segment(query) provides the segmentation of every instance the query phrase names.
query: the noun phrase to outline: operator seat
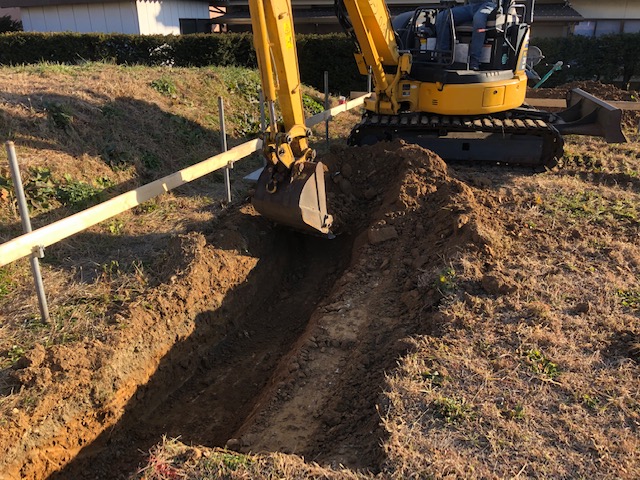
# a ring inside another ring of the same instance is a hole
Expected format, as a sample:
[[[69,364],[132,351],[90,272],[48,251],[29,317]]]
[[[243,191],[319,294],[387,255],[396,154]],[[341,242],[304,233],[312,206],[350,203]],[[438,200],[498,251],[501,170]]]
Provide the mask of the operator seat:
[[[499,33],[504,32],[507,27],[519,23],[519,19],[517,13],[515,0],[504,0],[499,2],[495,9],[488,16],[486,27],[488,37],[496,37]],[[471,34],[473,31],[473,27],[471,23],[458,24],[455,28],[457,38],[462,34]]]

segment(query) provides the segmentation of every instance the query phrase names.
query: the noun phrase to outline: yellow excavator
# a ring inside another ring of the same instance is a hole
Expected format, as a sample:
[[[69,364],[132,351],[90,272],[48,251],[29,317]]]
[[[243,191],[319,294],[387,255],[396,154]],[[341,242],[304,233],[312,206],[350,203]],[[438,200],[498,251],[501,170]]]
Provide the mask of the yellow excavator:
[[[566,110],[554,114],[525,106],[528,73],[527,54],[535,0],[497,0],[483,31],[485,37],[479,66],[472,68],[469,63],[469,46],[474,29],[471,25],[457,24],[452,11],[457,2],[447,1],[418,8],[392,18],[384,0],[335,0],[337,17],[345,30],[356,42],[356,62],[361,73],[373,75],[374,91],[365,104],[365,112],[348,139],[350,145],[365,145],[398,137],[434,151],[447,161],[467,161],[552,168],[563,154],[563,134],[581,134],[603,136],[608,142],[624,142],[620,110],[578,89],[573,91]],[[269,108],[269,126],[263,134],[263,152],[268,164],[260,176],[253,200],[256,209],[266,217],[298,229],[326,234],[330,232],[332,217],[327,211],[323,164],[315,160],[315,151],[309,147],[309,132],[305,126],[291,5],[290,0],[249,0],[254,38],[263,89]],[[436,39],[448,28],[449,45],[443,46]],[[281,106],[282,122],[276,120],[275,101]]]

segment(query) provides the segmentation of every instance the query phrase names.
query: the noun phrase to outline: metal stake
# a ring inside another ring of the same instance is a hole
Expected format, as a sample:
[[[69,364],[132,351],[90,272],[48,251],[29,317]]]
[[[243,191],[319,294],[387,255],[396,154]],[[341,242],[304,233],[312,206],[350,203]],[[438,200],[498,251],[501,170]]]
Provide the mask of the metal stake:
[[[259,93],[260,127],[260,131],[264,134],[266,127],[265,101],[264,93],[260,88]],[[267,166],[267,161],[265,155],[262,156],[263,162],[263,166]]]
[[[224,103],[223,99],[220,95],[218,98],[219,114],[220,130],[222,150],[223,152],[227,152],[227,145],[226,130],[224,112]],[[232,162],[228,162],[230,166],[224,168],[224,177],[227,196],[227,202],[230,203],[232,202],[231,188],[230,181],[230,168],[232,168],[233,164]]]
[[[324,105],[325,111],[329,109],[329,72],[325,70],[324,75],[324,92],[325,96],[324,101]],[[327,149],[329,146],[329,117],[327,117],[325,121],[325,133]]]
[[[22,225],[24,233],[30,233],[32,230],[28,207],[23,187],[14,145],[13,141],[7,141],[5,144],[8,156],[10,169],[16,195]],[[50,318],[47,301],[38,258],[44,256],[44,251],[42,247],[38,247],[30,257],[30,263],[40,310],[42,322],[47,324]]]

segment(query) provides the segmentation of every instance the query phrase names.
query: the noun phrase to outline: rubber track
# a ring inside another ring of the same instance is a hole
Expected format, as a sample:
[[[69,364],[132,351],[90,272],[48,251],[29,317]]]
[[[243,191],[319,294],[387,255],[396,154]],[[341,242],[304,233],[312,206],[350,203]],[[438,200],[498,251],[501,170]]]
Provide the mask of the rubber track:
[[[563,139],[557,129],[552,125],[538,118],[529,118],[521,112],[511,111],[499,116],[468,117],[435,115],[426,113],[418,113],[391,115],[381,115],[366,113],[359,124],[352,131],[348,141],[350,145],[360,145],[363,138],[367,135],[374,135],[380,140],[390,140],[394,138],[402,138],[408,140],[417,135],[435,135],[444,136],[448,133],[455,132],[477,132],[511,135],[529,135],[541,137],[543,142],[542,155],[538,157],[531,157],[526,160],[517,162],[510,161],[504,163],[553,168],[563,154]]]

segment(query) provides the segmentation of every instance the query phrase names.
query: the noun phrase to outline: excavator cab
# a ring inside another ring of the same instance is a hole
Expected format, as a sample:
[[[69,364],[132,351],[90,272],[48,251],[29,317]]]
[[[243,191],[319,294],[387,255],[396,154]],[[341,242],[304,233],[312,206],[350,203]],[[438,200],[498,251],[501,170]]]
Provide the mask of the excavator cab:
[[[468,70],[470,46],[473,29],[471,22],[455,24],[451,8],[458,4],[454,2],[440,2],[444,5],[437,7],[421,7],[412,12],[402,14],[393,19],[393,26],[397,33],[401,47],[412,53],[414,65],[423,65],[440,68],[445,67],[451,69]],[[531,2],[518,3],[514,0],[501,0],[488,16],[484,32],[485,36],[481,59],[480,70],[517,70],[517,63],[522,42],[528,30],[527,18],[530,18],[532,9]],[[449,31],[448,36],[452,39],[448,48],[438,48],[437,18],[444,15],[446,19],[444,23]]]

